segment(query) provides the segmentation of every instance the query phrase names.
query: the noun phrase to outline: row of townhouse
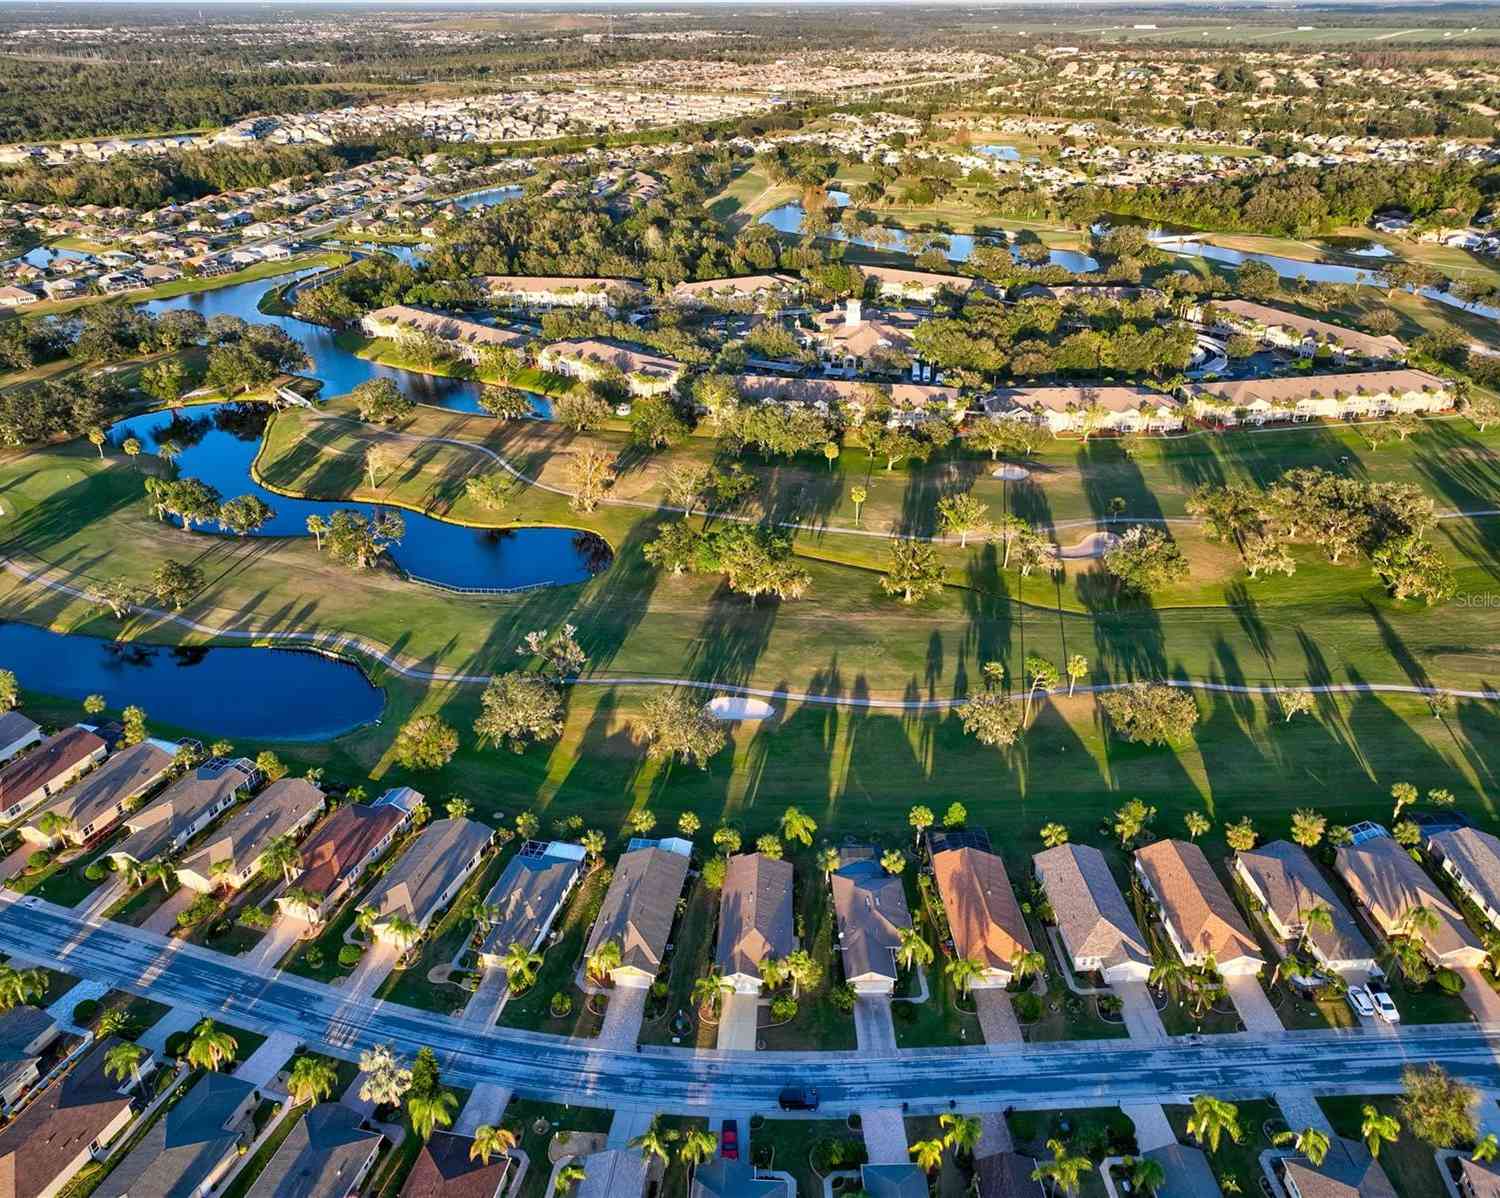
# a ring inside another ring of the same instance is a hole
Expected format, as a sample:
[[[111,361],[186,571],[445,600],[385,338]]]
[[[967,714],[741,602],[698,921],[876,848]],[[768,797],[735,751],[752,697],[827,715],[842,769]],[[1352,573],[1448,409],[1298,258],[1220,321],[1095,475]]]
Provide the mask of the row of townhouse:
[[[1213,331],[1228,334],[1241,333],[1259,338],[1263,343],[1293,351],[1303,357],[1313,357],[1320,347],[1325,348],[1337,359],[1361,359],[1373,362],[1391,362],[1403,358],[1406,352],[1402,341],[1391,335],[1373,335],[1265,305],[1243,300],[1218,300],[1188,309],[1187,319],[1206,323]]]

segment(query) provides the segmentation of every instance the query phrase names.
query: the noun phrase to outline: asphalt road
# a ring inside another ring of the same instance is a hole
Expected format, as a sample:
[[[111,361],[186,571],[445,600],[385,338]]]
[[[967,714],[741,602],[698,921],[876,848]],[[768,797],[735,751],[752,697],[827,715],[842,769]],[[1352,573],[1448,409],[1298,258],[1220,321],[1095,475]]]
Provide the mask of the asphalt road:
[[[412,1008],[342,995],[337,988],[246,964],[231,957],[35,900],[0,896],[0,950],[166,1003],[201,1009],[228,1023],[260,1032],[286,1031],[311,1046],[351,1060],[372,1043],[389,1042],[406,1057],[429,1045],[444,1059],[445,1077],[453,1084],[499,1083],[526,1097],[588,1106],[721,1115],[774,1109],[779,1090],[791,1079],[819,1088],[823,1115],[907,1103],[914,1114],[947,1108],[950,1098],[962,1109],[1047,1108],[1180,1101],[1199,1091],[1233,1099],[1261,1096],[1279,1089],[1302,1089],[1322,1094],[1391,1092],[1399,1089],[1402,1066],[1434,1059],[1461,1079],[1489,1090],[1500,1089],[1500,1025],[1410,1026],[1391,1032],[1337,1031],[1218,1036],[1156,1044],[1122,1040],[901,1051],[892,1057],[865,1053],[743,1053],[655,1048],[635,1052],[601,1049],[584,1040],[484,1027]]]

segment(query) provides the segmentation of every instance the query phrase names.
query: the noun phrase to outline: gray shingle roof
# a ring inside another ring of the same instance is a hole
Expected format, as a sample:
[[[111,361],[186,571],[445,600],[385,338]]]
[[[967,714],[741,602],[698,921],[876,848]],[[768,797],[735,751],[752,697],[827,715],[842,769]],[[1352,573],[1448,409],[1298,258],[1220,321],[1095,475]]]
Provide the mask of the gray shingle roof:
[[[729,860],[720,902],[719,930],[716,963],[724,975],[757,975],[761,961],[769,958],[781,959],[793,951],[795,943],[792,905],[794,869],[791,863],[755,853],[734,855]]]
[[[691,863],[687,857],[664,848],[652,846],[629,851],[620,857],[585,952],[591,955],[599,945],[612,938],[621,945],[621,965],[654,975],[661,963],[675,918],[677,904]]]
[[[1395,1189],[1378,1161],[1374,1159],[1363,1144],[1335,1137],[1322,1163],[1316,1166],[1302,1156],[1286,1158],[1283,1164],[1284,1172],[1295,1184],[1302,1198],[1398,1198]]]
[[[97,1198],[190,1198],[212,1171],[234,1151],[242,1133],[232,1119],[255,1091],[253,1084],[211,1071],[200,1078],[148,1131],[124,1159],[107,1176],[96,1192]]]
[[[502,955],[512,943],[519,942],[531,946],[541,934],[544,922],[582,869],[581,860],[542,853],[528,856],[523,853],[512,858],[484,900],[485,906],[498,908],[498,914],[489,927],[480,950],[483,954]]]
[[[227,762],[215,760],[203,763],[175,780],[154,800],[128,815],[125,822],[129,832],[111,851],[141,861],[151,860],[215,806],[250,783],[255,776],[255,763],[243,758]]]
[[[1474,828],[1461,828],[1456,830],[1433,835],[1429,843],[1434,852],[1451,863],[1458,872],[1485,901],[1492,910],[1500,910],[1500,838]]]
[[[494,833],[487,825],[466,818],[436,820],[422,830],[364,902],[385,918],[399,914],[422,924],[432,915],[443,893],[463,866],[490,843]]]
[[[247,1198],[344,1198],[361,1167],[375,1150],[382,1137],[381,1132],[360,1128],[361,1116],[352,1109],[337,1103],[322,1103],[312,1108],[295,1126],[250,1189]]]
[[[1102,853],[1092,846],[1065,844],[1037,853],[1033,859],[1065,946],[1074,957],[1098,958],[1105,969],[1132,962],[1150,965],[1151,952]]]
[[[893,980],[898,976],[894,953],[900,942],[899,930],[912,927],[912,923],[901,878],[888,874],[874,859],[852,861],[833,873],[831,880],[834,903],[838,921],[845,977],[850,980],[871,975]]]
[[[127,797],[141,793],[161,778],[172,764],[172,757],[156,744],[146,741],[117,752],[91,773],[74,783],[26,821],[36,827],[42,814],[53,811],[70,819],[79,830],[89,825]]]
[[[1452,959],[1463,965],[1468,957],[1481,958],[1483,949],[1455,906],[1401,845],[1389,837],[1377,837],[1356,845],[1340,847],[1336,855],[1336,868],[1354,895],[1373,915],[1384,932],[1395,935],[1403,931],[1411,910],[1422,906],[1437,916],[1437,926],[1423,932],[1427,948],[1437,960]]]
[[[1253,878],[1279,922],[1286,928],[1300,929],[1309,910],[1325,907],[1332,917],[1332,930],[1315,929],[1308,938],[1326,961],[1368,960],[1374,957],[1374,952],[1354,918],[1307,852],[1291,842],[1278,839],[1238,855],[1239,864]]]
[[[229,860],[233,872],[237,872],[255,861],[271,842],[283,835],[311,812],[317,810],[324,801],[323,791],[304,779],[283,778],[269,786],[250,803],[233,813],[201,847],[183,859],[182,866],[207,878],[216,862]]]

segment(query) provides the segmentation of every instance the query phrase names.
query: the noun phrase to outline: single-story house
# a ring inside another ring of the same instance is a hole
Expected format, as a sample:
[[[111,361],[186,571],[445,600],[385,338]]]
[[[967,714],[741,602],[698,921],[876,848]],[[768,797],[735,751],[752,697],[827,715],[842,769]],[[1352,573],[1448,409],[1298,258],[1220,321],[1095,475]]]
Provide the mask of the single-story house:
[[[400,1193],[400,1198],[497,1198],[508,1179],[513,1158],[507,1155],[492,1157],[487,1163],[471,1154],[475,1142],[471,1136],[436,1130],[422,1145]]]
[[[325,914],[339,905],[366,870],[393,844],[399,832],[409,824],[412,809],[423,797],[406,787],[388,791],[372,804],[349,804],[339,808],[313,830],[301,846],[302,872],[294,879],[290,894],[283,894],[277,901],[284,912],[314,923],[321,921]],[[304,893],[318,900],[313,906],[302,899]]]
[[[0,761],[8,761],[23,750],[42,741],[43,735],[40,726],[20,712],[13,710],[0,715]]]
[[[1199,1149],[1190,1145],[1177,1143],[1147,1150],[1143,1155],[1152,1159],[1162,1166],[1165,1176],[1165,1182],[1155,1189],[1155,1198],[1222,1198],[1222,1192],[1204,1153]]]
[[[205,894],[220,886],[239,889],[259,872],[264,851],[274,841],[284,836],[296,836],[315,821],[324,804],[323,791],[305,779],[282,778],[268,787],[250,803],[234,813],[212,837],[181,861],[177,870],[178,881],[183,885]]]
[[[716,1156],[695,1168],[689,1198],[796,1198],[784,1177],[761,1177],[749,1162]]]
[[[1258,944],[1202,850],[1194,843],[1168,838],[1135,851],[1135,870],[1160,910],[1162,922],[1183,963],[1196,967],[1212,962],[1222,976],[1252,975],[1259,972],[1265,963]]]
[[[896,957],[901,931],[913,927],[901,879],[887,872],[872,855],[849,860],[832,873],[830,881],[839,931],[838,937],[845,981],[858,992],[872,994],[892,994],[898,975]]]
[[[213,758],[192,769],[174,781],[152,802],[130,813],[124,820],[127,834],[108,854],[118,867],[172,855],[228,808],[242,794],[247,793],[260,777],[254,763],[246,758],[228,760]]]
[[[650,1165],[643,1153],[634,1149],[606,1149],[575,1159],[573,1163],[583,1168],[585,1176],[575,1187],[570,1198],[638,1198],[645,1193]]]
[[[254,1084],[223,1073],[207,1071],[153,1124],[95,1190],[96,1198],[199,1198],[213,1187],[254,1137],[251,1114],[260,1096]]]
[[[477,363],[483,350],[487,348],[520,348],[530,340],[526,335],[454,316],[405,305],[393,305],[368,312],[361,320],[361,328],[372,337],[399,339],[410,334],[424,334],[434,338],[471,363]]]
[[[1101,851],[1091,846],[1066,843],[1033,855],[1034,865],[1051,907],[1058,932],[1075,974],[1099,972],[1107,984],[1147,980],[1152,966],[1151,951]]]
[[[822,314],[814,319],[818,330],[812,339],[817,346],[825,372],[837,372],[847,376],[868,373],[895,373],[906,370],[912,347],[912,333],[920,322],[916,315],[909,313],[876,312],[866,315],[860,298],[849,298],[842,313]]]
[[[498,967],[510,946],[518,942],[533,950],[539,946],[582,875],[585,851],[580,845],[563,842],[532,842],[525,843],[511,860],[482,903],[489,913],[484,926],[484,937],[478,951],[480,962],[486,968]]]
[[[106,1147],[132,1120],[132,1108],[127,1089],[104,1073],[106,1053],[122,1041],[110,1036],[98,1043],[52,1083],[11,1122],[0,1131],[0,1193],[6,1198],[54,1198],[85,1165],[103,1154]]]
[[[1500,840],[1490,833],[1469,827],[1438,833],[1428,839],[1428,849],[1439,866],[1480,910],[1493,927],[1500,929]]]
[[[1397,1193],[1383,1168],[1362,1143],[1336,1136],[1332,1137],[1323,1161],[1315,1165],[1304,1155],[1280,1157],[1278,1173],[1289,1198],[1397,1198]]]
[[[36,292],[20,287],[6,285],[8,286],[0,286],[0,306],[11,308],[17,308],[37,302],[40,298]]]
[[[1101,301],[1113,303],[1125,303],[1148,299],[1163,301],[1166,295],[1158,289],[1150,287],[1103,284],[1072,284],[1060,285],[1030,284],[1020,289],[1014,297],[1018,300],[1035,299],[1048,300],[1062,304],[1075,304]]]
[[[1424,907],[1436,917],[1436,926],[1420,931],[1426,955],[1438,965],[1456,968],[1478,967],[1487,957],[1479,940],[1467,926],[1460,911],[1399,843],[1389,837],[1378,837],[1337,849],[1335,867],[1356,901],[1386,937],[1405,934],[1410,928],[1411,912]]]
[[[60,1035],[57,1021],[40,1008],[22,1005],[0,1014],[0,1113],[8,1113],[14,1105],[40,1078],[39,1064],[44,1050]]]
[[[1002,387],[992,391],[983,403],[992,414],[1030,420],[1048,428],[1052,433],[1081,432],[1091,425],[1090,431],[1131,432],[1170,432],[1182,428],[1184,423],[1182,405],[1173,397],[1142,386],[1091,386]]]
[[[75,725],[50,737],[33,752],[0,768],[0,822],[10,823],[41,802],[58,794],[86,771],[104,759],[107,751],[106,742],[91,730]]]
[[[758,303],[767,299],[783,305],[792,302],[802,290],[802,280],[794,275],[776,272],[677,283],[668,293],[669,298],[679,304],[690,307],[714,307],[722,305],[749,302]]]
[[[983,975],[970,983],[972,988],[1004,987],[1012,980],[1017,956],[1035,949],[1000,856],[967,846],[936,853],[930,863],[947,918],[956,955],[975,960],[983,966]]]
[[[96,770],[80,779],[43,806],[33,810],[21,828],[22,837],[48,848],[62,839],[79,846],[113,828],[135,802],[165,777],[173,763],[176,746],[167,742],[146,740],[115,753]],[[65,821],[55,834],[43,831],[40,825],[50,813]]]
[[[861,1186],[870,1198],[927,1198],[930,1192],[927,1175],[916,1164],[904,1163],[865,1164],[860,1167]]]
[[[761,987],[760,964],[767,959],[783,959],[796,948],[793,902],[794,869],[791,863],[755,853],[730,856],[721,893],[716,963],[725,983],[742,993],[759,994]]]
[[[742,399],[747,402],[768,402],[805,404],[823,411],[832,411],[839,407],[850,409],[861,420],[865,411],[886,403],[896,412],[957,412],[961,405],[958,388],[901,382],[881,383],[831,378],[786,378],[773,375],[742,374],[731,376]]]
[[[638,306],[646,297],[645,287],[636,279],[566,276],[481,276],[476,281],[492,301],[523,308],[542,307],[592,307],[611,312]]]
[[[639,350],[617,342],[592,337],[555,342],[544,347],[538,357],[541,369],[584,380],[591,380],[612,369],[622,373],[630,390],[635,395],[655,395],[670,391],[682,375],[683,365],[675,360],[661,355]]]
[[[1032,1176],[1038,1166],[1035,1158],[1013,1152],[1000,1152],[978,1158],[975,1163],[976,1198],[1047,1198],[1042,1184]]]
[[[975,277],[882,266],[862,265],[858,268],[877,295],[895,295],[904,299],[929,301],[935,298],[945,289],[963,295],[981,284]]]
[[[1339,357],[1350,355],[1377,361],[1400,359],[1406,353],[1403,344],[1394,335],[1376,336],[1265,305],[1242,300],[1219,300],[1204,306],[1214,317],[1214,328],[1222,332],[1252,334],[1271,345],[1294,350],[1302,356],[1312,356],[1320,344],[1325,344]],[[1190,319],[1202,319],[1206,311],[1188,312]]]
[[[1267,921],[1278,938],[1291,948],[1306,938],[1306,946],[1318,962],[1337,973],[1357,973],[1366,975],[1379,972],[1373,949],[1354,918],[1305,849],[1289,841],[1276,840],[1235,856],[1232,868],[1247,891],[1262,907]],[[1306,915],[1316,907],[1328,910],[1333,927],[1307,930]]]
[[[402,938],[392,925],[399,918],[415,925],[419,934],[424,934],[434,917],[448,905],[483,859],[495,836],[492,828],[477,821],[463,817],[435,820],[419,833],[362,903],[378,915],[372,929],[376,939],[402,944]]]
[[[1449,409],[1454,403],[1453,383],[1438,376],[1413,368],[1338,374],[1309,375],[1191,384],[1184,391],[1193,415],[1212,418],[1224,424],[1339,419],[1407,413],[1428,413]]]
[[[664,958],[690,864],[690,851],[683,852],[676,846],[653,842],[626,852],[620,857],[584,953],[591,957],[600,945],[611,940],[621,946],[621,964],[610,972],[614,984],[647,988],[654,980]]]
[[[366,1128],[361,1114],[341,1103],[326,1102],[314,1106],[299,1119],[248,1191],[246,1198],[353,1198],[375,1162],[383,1137],[380,1131]]]
[[[1460,1154],[1454,1158],[1459,1174],[1456,1183],[1459,1193],[1465,1198],[1500,1198],[1500,1167],[1493,1163],[1477,1162]]]

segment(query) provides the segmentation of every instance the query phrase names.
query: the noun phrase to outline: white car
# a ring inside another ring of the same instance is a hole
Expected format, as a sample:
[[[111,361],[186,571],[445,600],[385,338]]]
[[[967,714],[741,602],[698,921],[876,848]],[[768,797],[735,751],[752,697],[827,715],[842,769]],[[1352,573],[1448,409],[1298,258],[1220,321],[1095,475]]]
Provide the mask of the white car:
[[[1400,1023],[1400,1012],[1387,992],[1370,990],[1370,994],[1380,1017],[1390,1024]]]
[[[1375,1014],[1375,1008],[1370,993],[1366,988],[1354,986],[1349,988],[1346,995],[1348,1003],[1358,1016],[1365,1018],[1373,1018]]]

